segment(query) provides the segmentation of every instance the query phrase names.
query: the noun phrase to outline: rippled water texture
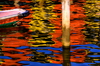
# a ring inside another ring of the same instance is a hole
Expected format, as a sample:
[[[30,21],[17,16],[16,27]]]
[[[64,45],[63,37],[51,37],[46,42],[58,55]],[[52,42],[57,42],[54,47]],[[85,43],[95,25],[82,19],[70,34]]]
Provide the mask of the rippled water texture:
[[[62,49],[62,45],[61,38],[62,32],[61,28],[62,18],[61,9],[62,11],[61,1],[59,0],[17,0],[8,0],[2,1],[4,0],[0,0],[0,18],[3,17],[2,21],[1,19],[0,22],[0,66],[62,66],[63,60]],[[19,14],[21,13],[16,13],[18,12],[19,11],[13,12],[14,11],[9,11],[10,10],[17,9],[19,8],[26,12]],[[9,10],[8,11],[5,11],[8,12],[3,14],[2,11],[4,12],[5,10]],[[17,14],[17,16],[16,16],[12,14]],[[9,14],[10,16],[10,17],[8,16]],[[4,17],[6,16],[7,18]]]
[[[100,18],[98,11],[99,13],[99,0],[94,1],[96,0],[71,0],[70,10],[71,14],[70,18],[71,22],[70,20],[71,26],[70,24],[71,29],[70,34],[71,34],[70,39],[71,44],[70,48],[71,46],[70,53],[71,51],[71,56],[70,60],[71,62],[71,66],[100,66],[100,46],[99,31],[100,26],[99,25],[99,21],[100,23],[99,16]]]

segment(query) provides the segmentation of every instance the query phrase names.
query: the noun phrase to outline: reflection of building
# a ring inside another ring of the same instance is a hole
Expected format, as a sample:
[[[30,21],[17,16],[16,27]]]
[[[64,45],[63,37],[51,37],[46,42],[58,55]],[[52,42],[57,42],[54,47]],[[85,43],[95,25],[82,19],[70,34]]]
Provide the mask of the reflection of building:
[[[29,15],[29,12],[23,9],[11,9],[13,10],[8,10],[0,11],[0,28],[3,28],[12,27],[16,26],[19,21],[18,18],[21,18]]]

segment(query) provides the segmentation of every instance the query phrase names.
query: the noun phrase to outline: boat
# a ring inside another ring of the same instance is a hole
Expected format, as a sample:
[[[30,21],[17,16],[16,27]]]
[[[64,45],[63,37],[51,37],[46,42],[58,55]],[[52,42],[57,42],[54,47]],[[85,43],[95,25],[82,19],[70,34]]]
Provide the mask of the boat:
[[[25,17],[29,15],[29,11],[27,10],[22,9],[18,8],[16,9],[6,10],[0,11],[0,28],[6,28],[18,26],[18,23],[19,25],[21,18],[22,20],[24,16]]]

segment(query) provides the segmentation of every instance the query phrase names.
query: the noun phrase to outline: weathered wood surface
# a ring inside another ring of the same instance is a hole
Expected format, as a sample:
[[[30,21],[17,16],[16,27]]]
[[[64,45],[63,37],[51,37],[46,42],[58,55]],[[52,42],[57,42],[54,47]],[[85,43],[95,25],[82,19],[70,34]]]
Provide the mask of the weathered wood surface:
[[[62,0],[62,30],[63,32],[62,37],[63,49],[63,53],[64,61],[63,66],[70,66],[70,0]]]

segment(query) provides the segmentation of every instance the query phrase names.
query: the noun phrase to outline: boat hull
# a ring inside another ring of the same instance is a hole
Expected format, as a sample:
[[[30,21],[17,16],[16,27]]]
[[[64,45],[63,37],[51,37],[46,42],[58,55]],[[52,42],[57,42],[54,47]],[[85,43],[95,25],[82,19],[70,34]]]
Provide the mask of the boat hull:
[[[21,18],[22,19],[24,17],[28,16],[29,15],[29,11],[22,9],[11,9],[13,10],[8,10],[0,11],[0,28],[6,28],[13,27],[17,26],[17,22],[19,22]]]
[[[12,22],[3,24],[0,24],[0,28],[7,28],[12,27],[16,27],[16,25],[18,21],[16,21]]]

